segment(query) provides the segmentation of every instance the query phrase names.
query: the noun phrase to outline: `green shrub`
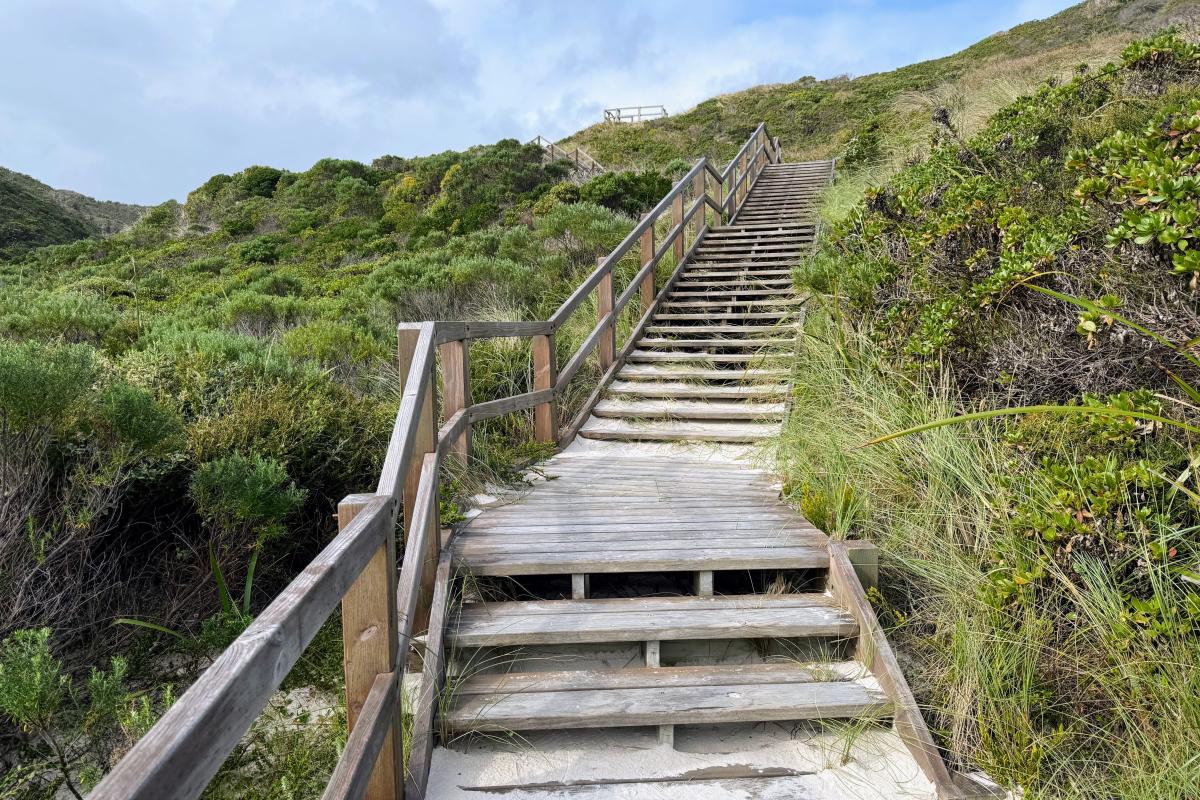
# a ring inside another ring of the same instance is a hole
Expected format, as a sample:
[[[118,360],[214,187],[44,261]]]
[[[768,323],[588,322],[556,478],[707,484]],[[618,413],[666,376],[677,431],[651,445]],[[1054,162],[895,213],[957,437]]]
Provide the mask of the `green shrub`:
[[[579,194],[581,200],[598,204],[610,209],[635,217],[640,214],[649,210],[661,200],[672,187],[671,181],[656,172],[607,172],[589,180],[580,187]]]
[[[239,260],[244,264],[253,264],[257,263],[272,264],[276,262],[279,257],[279,247],[278,242],[274,237],[263,236],[246,242],[241,245],[238,251]]]
[[[192,478],[190,492],[200,514],[218,530],[231,535],[256,531],[256,539],[262,541],[282,533],[281,521],[295,511],[306,494],[291,481],[283,464],[273,459],[235,453],[200,465]]]
[[[241,172],[237,179],[240,192],[245,196],[272,197],[283,174],[281,170],[264,166],[252,166]]]
[[[102,399],[101,413],[120,441],[127,443],[145,453],[158,451],[178,441],[183,431],[182,422],[174,411],[159,404],[148,392],[125,383],[116,383],[107,390]]]
[[[7,425],[19,429],[37,425],[59,426],[66,422],[68,413],[89,394],[98,371],[92,349],[83,345],[49,346],[36,342],[13,343],[0,340],[0,415]]]

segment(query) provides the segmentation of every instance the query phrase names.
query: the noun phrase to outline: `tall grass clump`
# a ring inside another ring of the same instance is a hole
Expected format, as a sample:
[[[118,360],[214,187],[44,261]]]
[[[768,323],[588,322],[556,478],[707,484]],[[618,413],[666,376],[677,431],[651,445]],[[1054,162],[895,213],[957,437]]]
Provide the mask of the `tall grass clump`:
[[[1200,641],[1196,634],[1198,597],[1172,556],[1195,541],[1196,498],[1161,490],[1151,499],[1134,491],[1104,511],[1094,499],[1074,511],[1086,520],[1094,513],[1148,521],[1144,529],[1113,536],[1130,540],[1129,552],[1076,538],[1081,555],[1064,557],[1061,548],[1028,530],[1030,518],[1060,514],[1061,492],[1048,486],[1037,462],[1053,450],[1068,467],[1067,481],[1083,487],[1096,479],[1085,462],[1074,462],[1073,431],[1057,432],[1039,419],[953,425],[864,447],[871,439],[952,416],[963,408],[951,375],[919,376],[898,368],[865,330],[829,308],[811,313],[796,367],[795,403],[778,450],[787,494],[812,520],[834,536],[870,539],[882,549],[883,594],[873,598],[933,729],[961,766],[980,767],[1009,785],[1025,787],[1033,798],[1180,798],[1189,796],[1200,776]],[[1031,439],[1044,441],[1031,459]]]

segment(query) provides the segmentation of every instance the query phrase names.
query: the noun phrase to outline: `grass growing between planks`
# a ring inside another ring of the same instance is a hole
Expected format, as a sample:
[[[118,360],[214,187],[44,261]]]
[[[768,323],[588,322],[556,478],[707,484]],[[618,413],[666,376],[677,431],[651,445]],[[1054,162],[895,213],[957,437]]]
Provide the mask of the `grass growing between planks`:
[[[1035,513],[1056,514],[1061,495],[1039,479],[1024,441],[1036,436],[1038,458],[1056,451],[1064,463],[1073,463],[1082,422],[1038,419],[948,426],[864,448],[870,439],[950,416],[960,411],[945,379],[917,380],[896,370],[864,333],[829,310],[811,311],[797,364],[797,388],[779,454],[788,494],[813,522],[835,536],[873,539],[883,552],[884,595],[873,598],[933,730],[955,757],[1039,798],[1179,798],[1191,796],[1200,774],[1200,643],[1193,632],[1194,594],[1170,565],[1170,554],[1196,531],[1177,522],[1195,517],[1194,498],[1181,492],[1146,493],[1117,500],[1113,515],[1146,518],[1140,555],[1081,543],[1073,557],[1037,557],[1049,544],[1029,538],[1023,522]],[[1063,478],[1082,486],[1094,478],[1078,465]]]

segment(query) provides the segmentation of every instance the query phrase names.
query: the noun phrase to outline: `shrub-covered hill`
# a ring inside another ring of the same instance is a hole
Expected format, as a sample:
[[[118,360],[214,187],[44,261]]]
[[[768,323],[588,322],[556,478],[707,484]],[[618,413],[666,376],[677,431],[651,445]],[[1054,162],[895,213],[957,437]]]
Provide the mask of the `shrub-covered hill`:
[[[0,779],[0,797],[49,797],[65,779],[58,754],[65,753],[72,782],[86,784],[155,717],[162,693],[128,694],[166,681],[182,684],[328,541],[337,500],[374,483],[396,408],[395,324],[406,319],[544,319],[633,225],[634,216],[662,197],[671,182],[659,173],[609,173],[579,185],[566,180],[569,164],[544,163],[541,149],[506,140],[494,145],[415,159],[383,157],[371,164],[326,160],[299,174],[261,166],[209,179],[182,203],[164,203],[118,234],[39,249],[0,264],[0,682],[0,752],[18,754],[21,768]],[[523,391],[528,382],[526,343],[496,339],[472,344],[473,388],[476,399]],[[482,469],[504,470],[532,422],[512,414],[479,427],[475,442]],[[322,636],[331,660],[312,655],[298,680],[328,685],[338,681],[336,619]],[[338,732],[314,725],[305,744],[289,741],[279,757],[301,750],[331,755]],[[213,796],[267,796],[294,780],[281,765],[260,788],[240,783]],[[556,341],[570,353],[595,322],[584,308]],[[188,666],[166,677],[157,658],[166,650]],[[269,745],[260,740],[245,756],[260,760]],[[596,377],[590,365],[581,371],[580,384]],[[240,780],[235,757],[226,777]],[[88,682],[90,664],[103,671]]]
[[[99,201],[75,192],[54,189],[27,176],[0,167],[0,260],[16,257],[33,248],[115,233],[134,223],[147,209],[141,206],[107,201]]]
[[[860,163],[884,160],[898,161],[925,150],[934,108],[949,108],[958,126],[972,132],[995,110],[1052,75],[1068,76],[1078,63],[1101,64],[1115,56],[1134,34],[1200,21],[1200,3],[1195,0],[1088,0],[1049,18],[1030,22],[990,37],[954,55],[873,75],[825,80],[804,77],[790,83],[760,86],[710,99],[681,114],[637,125],[598,124],[570,136],[562,144],[567,147],[581,146],[602,163],[616,167],[661,167],[678,158],[714,157],[725,164],[761,120],[765,120],[772,134],[779,137],[789,160],[837,157]]]
[[[890,577],[876,604],[904,651],[909,678],[952,753],[1034,798],[1182,798],[1194,795],[1200,769],[1200,488],[1195,477],[1200,429],[1200,294],[1200,46],[1166,35],[1128,45],[1117,62],[1038,89],[995,114],[974,137],[964,136],[943,120],[930,156],[902,170],[831,226],[817,254],[797,272],[798,281],[818,295],[809,314],[793,412],[781,449],[790,494],[813,521],[831,532],[878,542]],[[935,424],[966,411],[1000,416]]]

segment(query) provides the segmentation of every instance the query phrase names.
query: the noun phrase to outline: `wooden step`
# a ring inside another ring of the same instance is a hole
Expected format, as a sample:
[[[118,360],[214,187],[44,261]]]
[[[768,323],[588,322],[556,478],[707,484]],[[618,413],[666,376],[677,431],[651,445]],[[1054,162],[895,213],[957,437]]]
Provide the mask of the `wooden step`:
[[[793,288],[780,288],[747,286],[742,288],[714,287],[698,287],[691,291],[673,291],[667,296],[671,299],[688,299],[711,298],[740,297],[748,295],[763,296],[796,296]],[[677,284],[676,289],[684,288]]]
[[[734,313],[718,312],[696,313],[673,313],[661,312],[656,315],[653,321],[657,323],[679,321],[708,321],[719,320],[724,321],[747,320],[778,320],[792,318],[798,313],[801,307],[789,307],[789,310],[767,311],[757,311],[753,313]]]
[[[766,400],[785,396],[788,388],[784,385],[755,384],[724,386],[706,386],[698,384],[678,382],[614,381],[607,389],[608,393],[613,396],[669,399],[738,400]]]
[[[759,325],[698,325],[694,326],[676,325],[667,326],[659,325],[651,325],[646,328],[646,333],[658,335],[673,334],[690,336],[699,335],[764,335],[769,334],[790,342],[795,336],[800,326],[793,324],[782,324],[773,326]]]
[[[474,576],[503,576],[712,571],[760,569],[827,569],[829,556],[821,533],[780,532],[780,523],[764,515],[749,514],[747,508],[733,508],[738,513],[689,515],[684,507],[664,522],[662,513],[625,511],[611,498],[601,516],[585,516],[568,506],[559,512],[557,525],[521,525],[520,519],[503,528],[492,526],[471,534],[471,529],[456,534],[452,547],[457,565]],[[719,537],[721,528],[736,529],[740,536]],[[744,534],[748,529],[758,529],[761,539]],[[692,507],[704,501],[693,500]]]
[[[859,634],[855,619],[825,594],[800,594],[705,597],[674,597],[474,603],[464,604],[448,633],[453,644],[460,647],[520,646],[528,645],[724,639],[820,637],[849,638]]]
[[[802,230],[812,229],[813,224],[794,220],[782,220],[774,223],[770,222],[763,223],[745,224],[735,222],[720,228],[724,231],[751,231],[758,232]]]
[[[764,277],[735,274],[723,280],[704,280],[695,278],[693,274],[685,271],[680,280],[674,285],[677,290],[689,289],[688,290],[715,287],[727,288],[732,287],[773,288],[791,288],[793,284],[791,277]],[[788,275],[787,271],[782,271],[784,275]]]
[[[782,263],[778,261],[689,261],[688,271],[684,275],[696,275],[700,273],[707,275],[732,275],[737,277],[763,275],[791,275],[792,271],[786,268],[793,265],[791,259]]]
[[[784,347],[791,347],[794,341],[792,337],[784,338],[750,339],[716,338],[678,338],[644,337],[638,342],[638,348],[667,349],[677,348],[730,349],[760,349]]]
[[[802,252],[806,249],[804,246],[792,243],[750,243],[746,244],[732,243],[722,243],[710,245],[706,243],[696,250],[696,256],[701,258],[706,255],[714,253],[724,254],[735,253],[762,253],[781,254],[786,253],[793,254]]]
[[[667,299],[661,307],[669,312],[673,309],[704,308],[719,308],[742,307],[757,311],[772,309],[786,308],[804,303],[803,299],[792,296],[765,300],[728,299],[708,301]]]
[[[761,268],[791,265],[798,261],[802,253],[783,253],[779,252],[763,253],[731,253],[709,252],[696,256],[694,263],[701,264],[711,264],[736,262],[743,263],[747,262]]]
[[[745,382],[777,380],[787,379],[789,372],[786,368],[743,368],[736,366],[726,369],[707,368],[684,365],[657,363],[659,364],[627,364],[617,374],[618,378],[629,380],[667,380],[671,381],[704,380],[734,381]]]
[[[580,431],[580,435],[586,438],[598,440],[671,442],[750,443],[766,441],[776,438],[779,433],[779,425],[750,422],[739,422],[665,421],[643,424],[638,424],[622,420],[592,418]]]
[[[748,353],[696,353],[664,352],[644,350],[634,350],[627,356],[627,363],[698,363],[726,364],[743,363],[758,363],[765,362],[771,359],[772,354]]]
[[[839,680],[838,669],[823,665],[767,664],[732,667],[680,667],[477,675],[456,686],[451,708],[443,720],[451,731],[502,732],[528,730],[556,730],[680,724],[713,724],[825,719],[884,719],[892,710],[884,694],[869,680]]]
[[[783,403],[711,402],[661,400],[632,400],[618,399],[601,400],[592,410],[596,417],[641,420],[675,419],[682,420],[701,420],[782,421],[785,410]]]

